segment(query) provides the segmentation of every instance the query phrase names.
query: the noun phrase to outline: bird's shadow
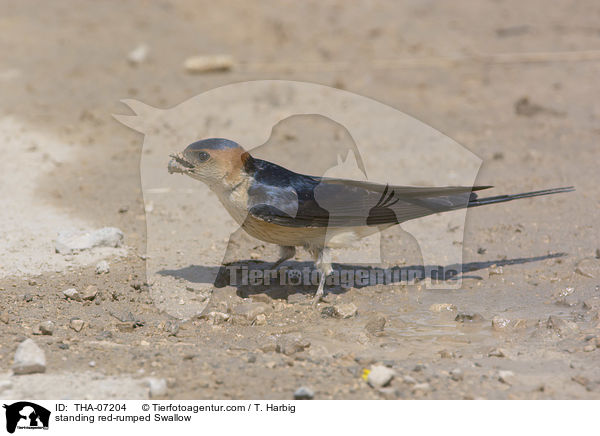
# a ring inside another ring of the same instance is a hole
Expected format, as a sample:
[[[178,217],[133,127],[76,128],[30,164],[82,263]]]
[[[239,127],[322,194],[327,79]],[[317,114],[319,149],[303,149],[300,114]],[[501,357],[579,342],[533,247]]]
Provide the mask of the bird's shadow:
[[[158,274],[184,280],[190,283],[213,283],[216,288],[231,286],[235,287],[238,296],[245,298],[255,294],[265,293],[272,298],[285,299],[291,294],[302,293],[314,293],[318,282],[318,277],[313,262],[285,261],[278,270],[270,270],[271,263],[253,260],[242,260],[219,266],[190,265],[179,269],[165,269],[158,271]],[[555,253],[541,256],[473,262],[457,264],[428,266],[416,265],[386,268],[363,265],[332,264],[334,271],[329,279],[327,288],[328,293],[345,293],[350,287],[361,288],[368,286],[412,284],[421,282],[426,279],[453,281],[465,279],[483,280],[482,276],[467,274],[495,266],[499,267],[529,263],[564,257],[567,253]]]

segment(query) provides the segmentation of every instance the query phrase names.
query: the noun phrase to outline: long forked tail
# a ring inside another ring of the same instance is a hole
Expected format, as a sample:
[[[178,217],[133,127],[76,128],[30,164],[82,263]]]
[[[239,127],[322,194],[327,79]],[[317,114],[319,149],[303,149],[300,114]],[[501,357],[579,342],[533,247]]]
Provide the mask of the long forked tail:
[[[477,198],[476,194],[470,194],[472,195],[467,207],[473,207],[485,205],[510,201],[523,198],[527,198],[560,193],[571,192],[576,189],[572,186],[568,187],[564,187],[542,190],[510,195],[504,195],[482,198]]]

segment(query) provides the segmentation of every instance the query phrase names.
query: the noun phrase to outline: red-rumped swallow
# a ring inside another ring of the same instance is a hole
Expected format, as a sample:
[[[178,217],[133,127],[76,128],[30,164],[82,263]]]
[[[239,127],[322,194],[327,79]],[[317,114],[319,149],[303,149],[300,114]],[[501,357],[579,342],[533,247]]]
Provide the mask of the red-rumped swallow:
[[[298,246],[306,248],[311,254],[321,275],[314,302],[323,296],[326,278],[332,271],[327,250],[347,246],[360,239],[406,221],[436,213],[550,194],[573,191],[573,186],[517,194],[478,198],[475,192],[492,186],[456,187],[417,187],[384,185],[370,182],[312,176],[296,173],[276,164],[253,157],[236,142],[220,138],[211,138],[192,143],[182,153],[174,154],[168,165],[168,173],[181,173],[206,183],[215,194],[232,217],[248,234],[263,241],[279,245],[282,252],[274,267],[293,257]]]

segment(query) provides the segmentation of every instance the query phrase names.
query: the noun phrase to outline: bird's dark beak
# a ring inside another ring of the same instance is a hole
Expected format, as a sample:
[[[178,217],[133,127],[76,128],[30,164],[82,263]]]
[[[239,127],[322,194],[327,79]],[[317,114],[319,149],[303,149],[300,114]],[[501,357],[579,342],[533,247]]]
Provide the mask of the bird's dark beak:
[[[169,156],[173,159],[171,159],[168,165],[168,171],[170,174],[177,173],[182,173],[184,174],[186,173],[195,166],[189,162],[184,158],[183,158],[181,154],[173,154]]]

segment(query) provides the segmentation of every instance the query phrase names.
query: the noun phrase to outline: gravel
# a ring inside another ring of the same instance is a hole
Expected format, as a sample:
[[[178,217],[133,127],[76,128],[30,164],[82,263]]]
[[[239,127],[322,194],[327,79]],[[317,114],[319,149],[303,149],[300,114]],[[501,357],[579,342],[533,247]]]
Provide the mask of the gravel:
[[[297,400],[310,400],[314,398],[314,391],[308,387],[302,386],[297,389],[294,393],[294,399]]]
[[[371,387],[376,388],[380,388],[388,385],[394,377],[395,371],[392,369],[382,365],[373,365],[367,377],[367,382]]]
[[[111,247],[115,248],[121,246],[124,239],[124,235],[120,229],[112,227],[103,228],[91,231],[78,231],[66,230],[60,231],[55,242],[55,251],[60,254],[66,255],[85,250],[88,250],[97,247]]]
[[[46,371],[46,360],[44,351],[31,339],[27,339],[22,342],[18,346],[14,356],[13,371],[15,375],[42,373]]]

